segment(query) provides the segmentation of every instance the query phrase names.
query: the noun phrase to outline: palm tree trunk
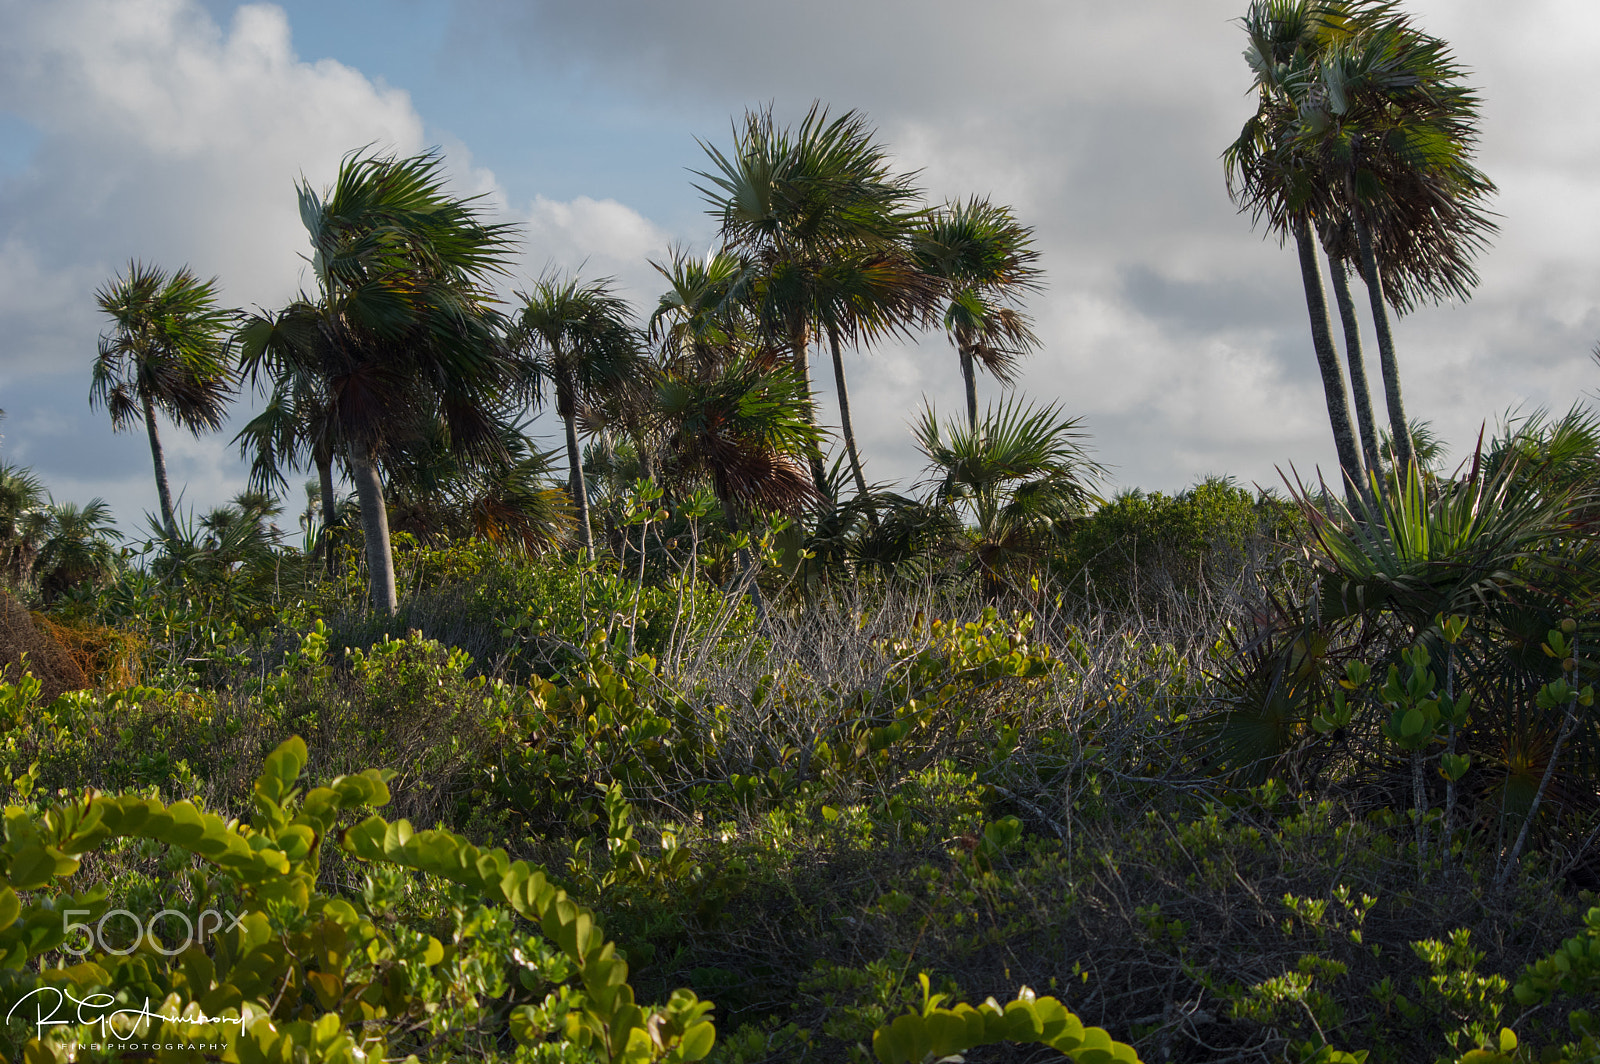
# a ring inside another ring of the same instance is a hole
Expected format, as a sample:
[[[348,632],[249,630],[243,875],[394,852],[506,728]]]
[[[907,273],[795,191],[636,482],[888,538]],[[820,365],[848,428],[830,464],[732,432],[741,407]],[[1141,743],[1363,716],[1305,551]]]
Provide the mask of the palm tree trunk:
[[[316,549],[322,552],[325,571],[329,578],[336,576],[336,561],[330,534],[337,504],[332,473],[332,450],[325,453],[319,449],[314,452],[314,461],[317,467],[323,519]]]
[[[793,366],[807,397],[804,407],[805,418],[808,424],[815,426],[816,420],[809,366],[809,345],[807,331],[803,326],[799,332],[791,337],[791,347]],[[831,498],[828,489],[826,473],[820,453],[814,453],[809,456],[809,465],[817,492],[825,499]]]
[[[176,539],[175,514],[164,453],[159,437],[152,398],[147,394],[142,397],[144,417],[147,428],[153,459],[162,523],[168,539]]]
[[[1358,238],[1364,279],[1367,288],[1378,341],[1386,404],[1397,460],[1402,469],[1414,461],[1414,447],[1403,405],[1394,344],[1378,266],[1370,232],[1361,210],[1357,207],[1351,212]]]
[[[391,616],[397,612],[398,606],[394,566],[383,491],[375,460],[371,453],[358,446],[352,448],[350,457],[365,540],[365,554],[368,565],[370,595],[374,609]]]
[[[1330,270],[1344,334],[1348,367],[1364,460],[1369,471],[1380,468],[1378,437],[1371,406],[1370,392],[1366,375],[1359,327],[1349,283],[1349,273],[1344,261],[1329,256]]]
[[[829,328],[828,333],[840,412],[842,434],[853,476],[863,502],[868,502],[869,494],[856,446],[849,406],[848,390],[837,329]],[[869,515],[872,512],[869,504]]]
[[[582,547],[592,555],[594,549],[586,488],[576,428],[575,403],[576,388],[570,368],[562,367],[560,387],[565,397],[563,405],[567,411],[564,420],[570,472],[569,488],[574,504]]]
[[[1315,355],[1323,383],[1327,407],[1347,495],[1354,501],[1365,481],[1360,456],[1351,422],[1346,392],[1331,334],[1331,326],[1316,247],[1307,220],[1302,217],[1293,222],[1310,322]]]
[[[965,390],[970,427],[975,436],[977,429],[978,419],[974,360],[971,351],[964,343],[959,346],[960,364]]]

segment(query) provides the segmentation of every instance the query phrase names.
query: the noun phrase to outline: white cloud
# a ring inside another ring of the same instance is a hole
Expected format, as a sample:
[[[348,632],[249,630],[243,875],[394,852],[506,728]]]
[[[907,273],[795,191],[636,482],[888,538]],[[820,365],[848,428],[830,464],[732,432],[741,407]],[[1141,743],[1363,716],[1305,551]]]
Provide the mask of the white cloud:
[[[539,196],[517,216],[524,226],[523,259],[528,273],[535,277],[548,269],[589,278],[614,277],[620,291],[641,312],[648,313],[661,289],[661,278],[648,262],[666,259],[670,235],[638,212],[614,200],[596,200],[583,195],[565,203]]]
[[[1310,346],[1294,253],[1262,240],[1226,199],[1219,156],[1252,108],[1238,17],[1244,0],[1168,0],[1133,5],[1004,0],[976,9],[957,0],[824,1],[789,7],[724,0],[598,0],[585,4],[467,0],[457,8],[460,31],[493,18],[530,64],[562,68],[663,115],[689,107],[730,115],[767,101],[792,118],[813,98],[866,111],[905,169],[919,169],[931,198],[991,193],[1036,227],[1050,287],[1031,302],[1046,347],[1025,368],[1023,388],[1083,414],[1121,482],[1173,489],[1212,471],[1273,484],[1276,464],[1332,467],[1333,448]],[[1483,280],[1469,304],[1422,309],[1397,325],[1409,413],[1433,420],[1460,452],[1483,421],[1518,403],[1564,407],[1599,381],[1587,354],[1600,332],[1595,293],[1600,291],[1600,127],[1590,58],[1600,46],[1600,8],[1585,0],[1535,0],[1514,6],[1487,0],[1411,0],[1419,24],[1450,41],[1485,98],[1480,164],[1500,185],[1501,236],[1479,262]],[[901,356],[883,351],[849,360],[855,407],[906,410],[905,384],[881,368]],[[906,468],[915,460],[904,432],[883,431],[881,445],[862,441],[884,467]],[[953,366],[939,359],[917,365],[923,387],[954,394]],[[726,126],[685,130],[725,144]]]
[[[303,61],[295,54],[287,15],[279,7],[256,3],[239,7],[225,29],[196,0],[0,0],[0,107],[41,132],[30,160],[0,180],[0,401],[9,411],[5,459],[31,463],[62,498],[104,495],[131,529],[156,502],[142,431],[113,437],[106,419],[86,405],[89,367],[101,325],[91,293],[134,257],[221,278],[223,300],[235,305],[279,305],[308,283],[294,183],[303,178],[319,189],[332,181],[342,156],[365,145],[406,154],[425,147],[425,124],[407,93],[333,60]],[[665,235],[621,203],[580,198],[567,204],[540,198],[523,210],[508,210],[493,171],[475,164],[468,147],[446,136],[443,148],[453,186],[464,195],[484,195],[487,208],[529,225],[523,252],[535,269],[548,261],[612,274],[652,295],[645,256],[665,251]],[[183,502],[204,509],[242,488],[243,472],[226,441],[232,432],[196,441],[163,424],[174,486],[187,485]]]

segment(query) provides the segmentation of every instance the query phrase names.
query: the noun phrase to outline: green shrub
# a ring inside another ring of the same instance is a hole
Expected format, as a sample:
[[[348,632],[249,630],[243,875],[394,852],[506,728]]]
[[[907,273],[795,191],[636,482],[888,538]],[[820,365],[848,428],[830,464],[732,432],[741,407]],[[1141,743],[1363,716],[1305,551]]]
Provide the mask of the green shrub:
[[[130,1048],[156,1060],[198,1061],[221,1053],[244,1064],[272,1061],[349,1062],[421,1053],[502,1061],[692,1061],[705,1057],[715,1041],[707,1004],[680,990],[662,1007],[639,1007],[627,982],[628,966],[592,918],[535,869],[445,831],[422,831],[372,815],[352,823],[358,810],[388,801],[384,775],[372,770],[303,791],[297,784],[306,760],[306,746],[294,738],[271,753],[255,786],[251,823],[225,821],[191,802],[91,793],[58,805],[8,808],[0,857],[0,984],[10,1002],[34,1001],[39,1008],[13,1014],[0,1036],[11,1060],[119,1059]],[[63,893],[82,861],[124,839],[150,840],[189,872],[187,896],[162,899],[190,930],[164,936],[151,924],[126,951],[95,934],[81,951],[68,940],[81,928],[102,928],[112,905],[103,889]],[[367,873],[357,897],[325,893],[320,879],[324,843],[331,839]],[[434,883],[437,906],[428,920],[397,919],[392,902],[397,887],[416,874]],[[207,935],[204,916],[215,901],[230,918]],[[81,957],[75,965],[55,966],[67,949]]]
[[[1078,525],[1055,564],[1057,573],[1071,588],[1097,602],[1119,605],[1173,593],[1192,596],[1217,583],[1231,585],[1255,555],[1272,554],[1276,546],[1297,537],[1303,521],[1294,505],[1267,493],[1256,496],[1222,478],[1210,478],[1175,496],[1131,490],[1108,501]]]

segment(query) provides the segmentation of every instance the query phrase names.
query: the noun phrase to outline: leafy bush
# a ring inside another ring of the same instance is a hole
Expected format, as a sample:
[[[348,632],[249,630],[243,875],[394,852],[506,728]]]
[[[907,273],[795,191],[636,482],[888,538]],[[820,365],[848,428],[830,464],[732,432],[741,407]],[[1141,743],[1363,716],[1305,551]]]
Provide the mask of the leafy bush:
[[[198,1060],[218,1049],[244,1064],[278,1060],[354,1061],[406,1053],[502,1060],[690,1061],[704,1058],[715,1042],[708,1004],[680,990],[662,1007],[635,1005],[625,962],[586,911],[526,863],[475,847],[448,831],[422,831],[373,815],[349,824],[357,810],[387,802],[385,775],[372,770],[303,791],[296,784],[306,761],[306,746],[296,738],[272,751],[255,786],[252,822],[226,821],[186,800],[167,805],[149,797],[90,793],[57,806],[7,809],[0,900],[0,979],[10,1000],[40,1002],[32,1032],[14,1016],[2,1034],[11,1059],[66,1062],[79,1044],[98,1056],[116,1057],[129,1048],[163,1060]],[[126,951],[95,940],[82,952],[67,943],[76,928],[102,927],[111,907],[104,889],[59,893],[84,860],[126,839],[149,839],[186,870],[190,897],[163,901],[192,931],[164,939],[152,929]],[[331,839],[367,871],[358,897],[324,894],[320,879],[324,843]],[[415,874],[432,878],[448,903],[427,920],[396,919],[394,892]],[[202,911],[214,901],[229,909],[231,925],[207,936]],[[66,947],[82,958],[68,967],[48,966]]]
[[[1168,595],[1193,596],[1216,586],[1231,586],[1246,567],[1277,555],[1282,545],[1298,537],[1302,524],[1295,506],[1266,493],[1256,496],[1222,478],[1210,478],[1174,496],[1135,490],[1123,493],[1102,505],[1077,526],[1055,567],[1072,589],[1106,605],[1123,605],[1137,600],[1155,604]]]

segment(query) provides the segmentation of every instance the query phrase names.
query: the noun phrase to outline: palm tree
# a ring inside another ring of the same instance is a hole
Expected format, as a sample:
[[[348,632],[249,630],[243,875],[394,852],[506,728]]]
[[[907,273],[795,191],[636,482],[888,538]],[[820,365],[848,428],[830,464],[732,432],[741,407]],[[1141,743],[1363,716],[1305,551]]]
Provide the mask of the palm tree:
[[[532,294],[519,294],[522,305],[515,322],[512,344],[531,357],[537,394],[542,394],[546,385],[553,389],[556,413],[564,423],[570,474],[570,487],[581,545],[592,552],[594,546],[577,424],[583,406],[636,379],[643,368],[640,332],[631,324],[632,310],[614,290],[614,281],[608,278],[586,283],[549,274],[536,283]]]
[[[322,523],[315,531],[313,554],[322,554],[327,574],[333,575],[337,558],[330,540],[333,528],[343,520],[335,490],[333,465],[337,452],[337,426],[323,380],[313,371],[314,361],[284,355],[296,346],[312,350],[323,337],[317,327],[322,313],[315,303],[303,298],[280,312],[247,315],[237,335],[241,373],[260,388],[268,388],[265,378],[272,377],[266,405],[235,437],[242,455],[251,459],[250,488],[262,491],[288,488],[283,469],[298,470],[307,456],[316,470]]]
[[[486,282],[506,269],[513,240],[511,226],[486,222],[474,198],[460,198],[447,192],[438,153],[432,150],[410,157],[351,154],[344,159],[332,189],[320,196],[302,181],[298,187],[301,215],[311,238],[318,296],[302,298],[275,317],[271,339],[262,339],[252,367],[268,379],[306,386],[305,413],[327,420],[290,441],[329,440],[348,462],[358,497],[373,607],[391,615],[398,607],[380,463],[439,425],[449,448],[467,462],[504,460],[502,417],[519,400],[523,371],[502,337],[502,321]]]
[[[937,282],[917,268],[907,249],[907,235],[921,213],[913,206],[919,192],[908,177],[894,174],[862,115],[851,110],[832,120],[821,104],[813,104],[796,130],[776,126],[770,108],[747,113],[730,155],[702,143],[715,169],[697,174],[726,249],[742,257],[754,274],[744,294],[765,337],[788,348],[802,391],[810,393],[809,351],[812,342],[826,340],[832,358],[844,442],[859,492],[868,494],[855,437],[842,358],[842,345],[868,343],[905,330],[935,307],[941,290]],[[820,454],[811,459],[813,481],[819,487],[826,482]]]
[[[105,405],[118,432],[141,418],[147,428],[154,464],[162,521],[167,535],[176,534],[173,500],[156,420],[157,409],[195,434],[220,429],[227,402],[235,392],[228,360],[228,336],[235,314],[216,305],[216,278],[202,282],[185,266],[170,276],[159,268],[133,261],[125,274],[95,292],[98,305],[113,321],[113,331],[101,336],[90,395],[91,407]]]
[[[979,364],[1003,384],[1011,384],[1016,363],[1039,345],[1028,318],[1012,304],[1021,294],[1039,287],[1038,252],[1032,245],[1032,230],[1016,222],[1009,208],[975,197],[965,202],[953,202],[930,214],[912,235],[913,255],[921,269],[942,281],[947,301],[942,325],[958,352],[966,395],[969,424],[975,431],[978,418],[975,372]]]
[[[550,484],[551,463],[557,452],[535,452],[521,427],[503,422],[498,427],[504,459],[488,462],[467,461],[448,447],[448,436],[442,424],[403,447],[388,462],[391,525],[426,541],[441,537],[477,535],[494,543],[514,546],[532,555],[554,546],[572,530],[572,507],[566,493]]]
[[[1309,76],[1321,21],[1320,8],[1310,0],[1254,0],[1243,20],[1250,43],[1245,55],[1254,73],[1259,107],[1223,155],[1229,197],[1251,214],[1253,224],[1264,220],[1281,241],[1292,235],[1296,244],[1310,322],[1314,351],[1346,492],[1354,492],[1367,482],[1351,421],[1348,398],[1332,339],[1332,330],[1317,252],[1312,236],[1314,171],[1303,158],[1284,149],[1292,137],[1296,111],[1286,103],[1287,87]]]
[[[1322,226],[1321,235],[1345,341],[1346,358],[1363,459],[1367,470],[1378,470],[1382,463],[1382,445],[1376,428],[1362,347],[1359,322],[1350,288],[1348,253],[1340,253],[1354,241],[1353,226]]]
[[[817,453],[820,434],[809,418],[809,396],[797,373],[776,352],[756,350],[735,354],[708,371],[696,371],[691,361],[668,362],[658,370],[656,407],[669,475],[682,481],[708,480],[731,530],[737,533],[746,529],[748,517],[760,510],[795,515],[818,500],[818,490],[803,464]],[[759,611],[763,605],[754,580],[754,564],[748,549],[741,549],[740,560],[747,585]]]
[[[927,459],[933,501],[963,513],[972,525],[971,563],[981,577],[986,597],[996,598],[1005,585],[1005,573],[1016,565],[1037,559],[1083,513],[1094,496],[1091,489],[1102,469],[1086,455],[1079,419],[1065,417],[1054,404],[1041,408],[1011,400],[988,408],[976,429],[957,420],[941,427],[932,408],[926,409],[914,430],[917,445]]]
[[[1344,210],[1353,228],[1361,273],[1367,288],[1378,343],[1390,424],[1399,461],[1414,460],[1387,304],[1406,310],[1418,297],[1466,296],[1477,277],[1468,260],[1496,227],[1478,206],[1495,188],[1471,163],[1479,99],[1459,81],[1464,74],[1441,40],[1418,32],[1406,16],[1394,15],[1389,5],[1374,5],[1352,21],[1354,31],[1331,36],[1318,56],[1319,83],[1295,87],[1299,114],[1294,149],[1312,157],[1323,176],[1324,195]]]
[[[0,570],[18,591],[23,590],[31,583],[33,569],[47,526],[47,493],[42,482],[30,469],[9,464],[0,464]]]
[[[1344,323],[1365,449],[1377,448],[1344,263],[1356,262],[1366,283],[1379,345],[1391,431],[1402,463],[1412,459],[1387,304],[1404,313],[1420,299],[1465,298],[1477,279],[1469,261],[1495,227],[1480,206],[1494,187],[1470,162],[1478,102],[1442,41],[1420,33],[1387,3],[1319,3],[1312,0],[1255,0],[1243,21],[1252,43],[1246,53],[1261,93],[1257,114],[1226,154],[1230,191],[1241,176],[1242,208],[1269,219],[1280,235],[1306,218],[1319,227],[1329,256]]]
[[[98,497],[83,506],[71,503],[50,503],[44,539],[37,560],[41,592],[48,601],[53,601],[71,588],[102,588],[116,570],[118,559],[111,541],[120,538],[113,521],[110,506]]]
[[[701,259],[675,247],[667,264],[651,262],[669,283],[669,290],[661,295],[648,323],[648,339],[660,343],[669,362],[688,363],[696,372],[711,373],[742,346],[753,343],[757,325],[747,310],[748,289],[755,278],[751,264],[726,250],[718,250]]]

